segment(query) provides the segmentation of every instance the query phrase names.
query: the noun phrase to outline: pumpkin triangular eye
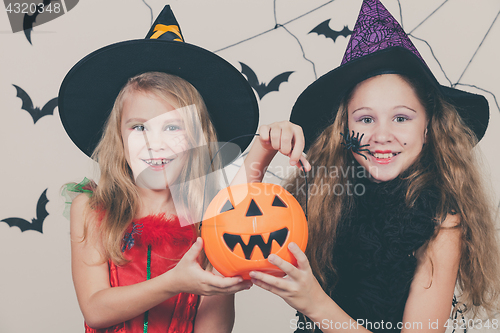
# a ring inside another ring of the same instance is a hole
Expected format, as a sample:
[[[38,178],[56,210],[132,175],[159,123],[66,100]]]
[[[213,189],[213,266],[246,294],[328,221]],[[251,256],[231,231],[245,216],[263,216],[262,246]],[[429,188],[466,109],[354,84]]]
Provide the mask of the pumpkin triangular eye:
[[[247,217],[252,216],[259,216],[263,215],[261,211],[253,199],[252,199],[249,207],[246,214]]]
[[[223,213],[230,210],[233,210],[234,208],[230,201],[228,199],[227,201],[222,208],[220,212],[221,213]]]
[[[276,195],[272,204],[272,206],[281,207],[287,208],[286,204]]]

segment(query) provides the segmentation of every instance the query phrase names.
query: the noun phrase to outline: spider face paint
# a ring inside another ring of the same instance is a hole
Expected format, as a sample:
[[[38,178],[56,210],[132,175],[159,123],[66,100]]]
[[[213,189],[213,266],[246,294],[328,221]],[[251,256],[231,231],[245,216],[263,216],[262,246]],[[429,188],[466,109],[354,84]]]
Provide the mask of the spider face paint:
[[[364,148],[369,146],[369,144],[361,145],[361,141],[363,138],[364,134],[362,134],[360,138],[359,135],[359,131],[355,137],[354,132],[353,130],[352,132],[352,136],[347,133],[347,135],[340,133],[340,134],[343,138],[343,142],[341,142],[345,149],[350,150],[354,153],[364,157],[366,161],[367,157],[362,153],[365,152],[369,152],[369,150],[370,149]]]
[[[356,144],[362,149],[369,149],[363,156],[353,152],[354,158],[367,169],[375,181],[379,182],[392,180],[408,168],[418,157],[425,142],[425,132],[427,124],[426,110],[420,102],[411,85],[398,74],[385,74],[370,78],[362,82],[356,87],[348,104],[348,128],[355,133],[363,133]]]

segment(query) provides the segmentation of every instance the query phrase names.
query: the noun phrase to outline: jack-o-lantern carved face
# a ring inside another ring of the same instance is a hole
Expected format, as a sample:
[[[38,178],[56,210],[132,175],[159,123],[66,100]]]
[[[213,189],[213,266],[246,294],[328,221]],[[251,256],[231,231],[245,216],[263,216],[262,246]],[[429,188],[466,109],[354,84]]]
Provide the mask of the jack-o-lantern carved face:
[[[296,261],[288,249],[288,244],[293,241],[304,251],[306,247],[308,234],[306,218],[302,209],[294,197],[279,185],[263,183],[253,183],[233,186],[220,191],[207,208],[203,222],[201,234],[204,241],[206,255],[214,267],[225,276],[241,276],[245,279],[249,279],[248,273],[253,270],[261,271],[278,276],[282,276],[283,272],[267,261],[267,257],[272,253],[296,265]]]

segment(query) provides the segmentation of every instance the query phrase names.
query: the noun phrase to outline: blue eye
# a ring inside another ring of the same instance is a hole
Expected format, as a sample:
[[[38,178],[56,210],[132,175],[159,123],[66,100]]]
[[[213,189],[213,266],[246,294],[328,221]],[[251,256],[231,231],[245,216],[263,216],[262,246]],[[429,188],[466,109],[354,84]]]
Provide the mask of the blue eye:
[[[141,132],[145,130],[145,129],[144,125],[134,125],[133,127],[132,125],[132,129],[136,131],[141,131]]]
[[[396,118],[395,116],[395,121],[398,122],[404,122],[408,120],[408,118],[404,116],[397,116]]]
[[[181,127],[177,125],[167,125],[165,128],[166,131],[176,131],[181,129]]]
[[[360,121],[363,123],[368,124],[373,122],[373,119],[369,117],[363,117],[365,118],[361,118]]]

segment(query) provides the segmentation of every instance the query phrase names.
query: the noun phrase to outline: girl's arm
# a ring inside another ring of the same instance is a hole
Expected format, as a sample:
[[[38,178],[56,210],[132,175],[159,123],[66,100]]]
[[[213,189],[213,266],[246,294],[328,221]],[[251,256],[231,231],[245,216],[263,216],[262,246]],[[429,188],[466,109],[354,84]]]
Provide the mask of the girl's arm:
[[[297,260],[298,267],[296,267],[272,253],[268,258],[269,262],[275,265],[283,271],[286,275],[283,279],[264,273],[255,271],[249,273],[254,284],[279,296],[292,307],[300,312],[315,322],[319,324],[319,328],[324,332],[370,332],[361,325],[359,325],[326,294],[313,274],[306,256],[295,243],[290,243],[288,248]],[[335,323],[339,323],[341,329],[335,330]]]
[[[290,157],[290,165],[295,166],[301,161],[307,172],[311,168],[309,163],[302,154],[305,145],[305,141],[301,127],[288,121],[284,121],[274,123],[270,125],[264,125],[259,128],[259,135],[254,141],[243,165],[234,178],[232,184],[260,182],[263,178],[267,168],[278,151],[285,155]]]
[[[461,232],[460,228],[456,227],[460,221],[458,214],[456,215],[448,215],[441,227],[435,239],[432,240],[424,253],[418,254],[419,259],[417,269],[411,286],[409,296],[405,308],[403,319],[404,322],[413,323],[422,323],[424,331],[441,332],[445,332],[447,322],[450,316],[451,305],[453,297],[461,255]],[[409,330],[403,329],[402,332],[411,332],[416,330]]]
[[[231,294],[248,287],[248,282],[243,282],[238,278],[222,278],[202,269],[197,260],[203,245],[200,237],[174,268],[161,275],[150,280],[129,286],[111,287],[109,281],[108,262],[103,262],[102,249],[97,240],[92,238],[97,219],[89,216],[87,238],[83,241],[84,220],[83,215],[89,199],[86,195],[79,195],[72,203],[70,219],[71,227],[72,275],[79,304],[87,325],[93,328],[105,328],[133,318],[171,297],[183,292],[205,295]]]
[[[194,333],[217,333],[232,332],[234,324],[235,316],[234,302],[235,298],[233,293],[232,295],[224,295],[202,296],[200,302],[196,316],[194,328]],[[248,289],[252,286],[249,282]]]
[[[290,157],[290,165],[296,165],[300,159],[306,168],[306,170],[310,169],[309,162],[301,155],[305,142],[301,127],[286,121],[259,127],[259,135],[255,140],[245,160],[243,165],[231,182],[231,186],[243,183],[257,182],[261,181],[268,166],[278,151]],[[198,310],[195,322],[195,332],[231,332],[234,324],[234,295],[222,295],[216,296],[202,297]]]
[[[457,226],[459,219],[457,215],[449,215],[443,223],[442,228],[428,246],[424,254],[419,254],[419,260],[404,311],[402,333],[419,332],[446,332],[445,324],[449,317],[457,275],[460,258],[461,234],[460,229],[452,227]],[[308,317],[314,322],[320,323],[323,332],[369,332],[346,313],[325,293],[313,275],[306,256],[295,243],[291,243],[289,249],[296,258],[298,263],[296,267],[274,255],[270,255],[268,259],[288,275],[284,278],[279,278],[260,272],[250,272],[253,283],[282,297],[288,304]]]

